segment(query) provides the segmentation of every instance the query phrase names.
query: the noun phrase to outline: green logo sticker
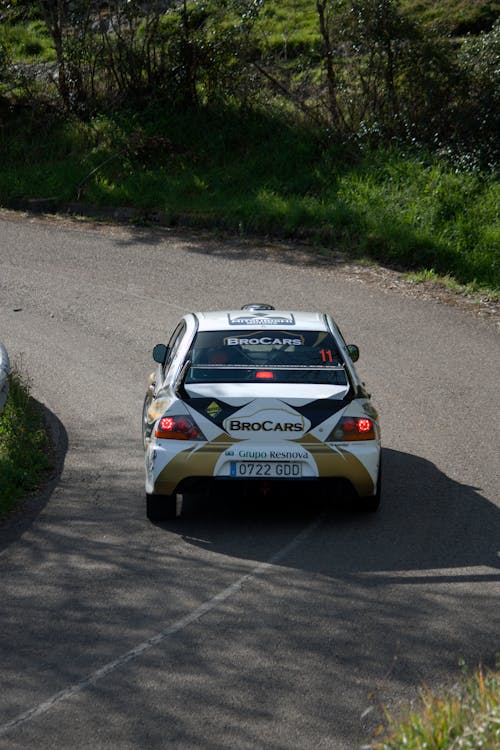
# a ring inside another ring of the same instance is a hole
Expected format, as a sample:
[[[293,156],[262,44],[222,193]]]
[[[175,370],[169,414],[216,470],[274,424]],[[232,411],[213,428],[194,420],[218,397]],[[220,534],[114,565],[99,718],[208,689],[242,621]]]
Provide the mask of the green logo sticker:
[[[213,401],[206,409],[207,414],[212,418],[215,418],[222,410],[222,409],[217,402]]]

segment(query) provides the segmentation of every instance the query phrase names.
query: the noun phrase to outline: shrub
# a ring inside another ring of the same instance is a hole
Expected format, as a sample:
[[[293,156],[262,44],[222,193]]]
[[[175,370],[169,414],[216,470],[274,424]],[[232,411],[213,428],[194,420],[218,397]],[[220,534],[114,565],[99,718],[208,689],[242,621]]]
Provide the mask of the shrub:
[[[431,750],[449,750],[454,747],[458,750],[496,750],[500,745],[500,672],[480,669],[472,675],[466,675],[460,684],[446,696],[437,696],[427,689],[421,693],[422,710],[410,713],[402,723],[398,725],[391,723],[393,731],[389,738],[376,744],[377,750],[420,750],[424,748]]]
[[[44,471],[50,466],[47,452],[48,444],[43,418],[37,405],[30,395],[30,381],[15,368],[9,376],[9,395],[0,416],[0,518],[5,516],[14,506],[16,501],[29,491],[36,488]]]

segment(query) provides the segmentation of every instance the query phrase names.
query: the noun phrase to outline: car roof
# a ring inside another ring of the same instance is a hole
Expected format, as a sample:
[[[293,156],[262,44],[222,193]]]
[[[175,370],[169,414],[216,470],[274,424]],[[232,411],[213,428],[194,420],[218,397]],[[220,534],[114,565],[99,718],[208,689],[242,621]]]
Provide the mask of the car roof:
[[[198,320],[198,331],[231,330],[238,328],[267,328],[272,329],[277,327],[290,328],[295,328],[303,330],[329,330],[324,314],[319,312],[312,312],[281,310],[270,309],[265,310],[238,309],[233,310],[201,312],[193,313]]]

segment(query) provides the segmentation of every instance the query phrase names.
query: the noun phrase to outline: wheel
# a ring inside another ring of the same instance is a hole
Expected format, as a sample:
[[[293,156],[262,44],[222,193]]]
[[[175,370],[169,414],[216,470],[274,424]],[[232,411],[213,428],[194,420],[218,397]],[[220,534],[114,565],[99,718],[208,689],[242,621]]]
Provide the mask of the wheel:
[[[177,514],[177,506],[176,495],[155,495],[146,493],[146,510],[148,519],[152,521],[162,521],[176,518]]]
[[[380,506],[381,496],[382,467],[380,462],[379,467],[378,476],[375,495],[368,497],[361,498],[359,501],[359,507],[361,511],[368,512],[376,512]]]

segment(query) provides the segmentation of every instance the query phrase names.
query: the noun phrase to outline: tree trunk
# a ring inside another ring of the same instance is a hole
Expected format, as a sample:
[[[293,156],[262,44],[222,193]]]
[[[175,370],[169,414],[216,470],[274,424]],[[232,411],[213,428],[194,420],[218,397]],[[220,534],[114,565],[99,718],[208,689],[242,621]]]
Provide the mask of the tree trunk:
[[[338,100],[338,84],[333,62],[333,52],[330,34],[328,27],[327,10],[326,12],[327,0],[316,0],[320,31],[323,42],[325,65],[328,93],[328,101],[330,114],[334,128],[340,133],[345,129],[345,122]]]

